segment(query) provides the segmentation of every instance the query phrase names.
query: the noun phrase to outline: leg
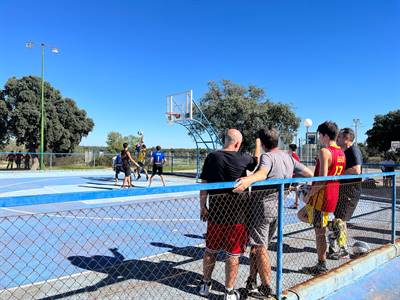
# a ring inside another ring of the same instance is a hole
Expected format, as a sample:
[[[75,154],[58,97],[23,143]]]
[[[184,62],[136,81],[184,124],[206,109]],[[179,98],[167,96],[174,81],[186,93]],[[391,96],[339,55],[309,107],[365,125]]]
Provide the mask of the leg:
[[[256,245],[258,246],[254,246],[256,254],[257,264],[257,269],[258,269],[261,281],[264,286],[270,286],[271,270],[271,266],[268,251],[264,245]]]
[[[316,240],[316,248],[319,262],[326,261],[327,242],[326,239],[326,227],[322,227],[324,228],[315,228]]]
[[[215,266],[216,258],[216,254],[210,252],[206,250],[203,259],[203,275],[204,281],[208,282],[211,281],[212,272],[213,272]]]
[[[256,280],[258,271],[257,266],[257,257],[256,248],[253,246],[252,245],[250,252],[250,271],[249,278],[255,281]]]
[[[225,277],[226,275],[225,283],[225,287],[228,289],[233,289],[236,279],[238,271],[239,265],[239,256],[235,255],[229,255],[225,263]]]
[[[161,179],[163,186],[166,186],[163,176],[164,175],[159,175]]]
[[[307,208],[305,205],[303,208],[298,211],[297,215],[300,221],[305,223],[309,223],[309,220]]]
[[[152,180],[154,176],[154,174],[152,174],[149,180],[149,184],[148,187],[150,187],[152,183]]]

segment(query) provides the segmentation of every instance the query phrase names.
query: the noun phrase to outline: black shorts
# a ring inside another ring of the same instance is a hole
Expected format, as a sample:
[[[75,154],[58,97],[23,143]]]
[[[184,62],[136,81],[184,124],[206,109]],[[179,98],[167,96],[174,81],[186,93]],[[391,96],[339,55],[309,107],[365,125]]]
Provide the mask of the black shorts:
[[[155,174],[160,175],[164,174],[163,173],[163,167],[164,166],[160,165],[153,164],[152,174],[155,175]]]
[[[340,185],[338,202],[334,214],[335,218],[339,218],[346,222],[350,220],[353,215],[359,201],[361,193],[361,182],[355,182],[357,183],[345,184]]]
[[[130,166],[124,166],[123,169],[125,176],[126,177],[131,176],[131,172],[132,174]]]
[[[139,161],[137,162],[141,169],[145,168],[144,167],[144,163]]]

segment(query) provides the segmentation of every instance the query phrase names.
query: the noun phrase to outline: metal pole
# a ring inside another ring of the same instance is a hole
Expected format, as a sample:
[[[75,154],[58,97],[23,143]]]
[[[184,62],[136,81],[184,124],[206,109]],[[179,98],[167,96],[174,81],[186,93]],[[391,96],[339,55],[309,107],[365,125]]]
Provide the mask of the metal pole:
[[[44,168],[44,130],[45,122],[44,117],[45,119],[44,104],[44,59],[45,47],[44,43],[41,44],[42,52],[42,62],[41,83],[41,112],[40,133],[40,169],[43,170]]]
[[[171,172],[173,175],[173,171],[174,159],[174,152],[172,152],[171,155]]]
[[[282,287],[283,277],[282,279],[283,271],[283,225],[284,207],[283,202],[284,204],[284,184],[280,184],[279,189],[278,212],[278,223],[277,246],[277,262],[276,293],[277,299],[280,300],[282,299]]]
[[[391,242],[394,243],[395,243],[396,237],[396,197],[396,175],[392,175],[392,179],[391,177],[392,183],[392,223]]]

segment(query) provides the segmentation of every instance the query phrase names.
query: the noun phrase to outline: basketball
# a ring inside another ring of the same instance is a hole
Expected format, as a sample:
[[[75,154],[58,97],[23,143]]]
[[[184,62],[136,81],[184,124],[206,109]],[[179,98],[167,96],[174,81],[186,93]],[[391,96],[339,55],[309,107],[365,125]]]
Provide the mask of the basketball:
[[[352,247],[353,255],[355,256],[359,256],[367,253],[371,250],[368,244],[364,242],[360,241],[358,241],[354,243]]]

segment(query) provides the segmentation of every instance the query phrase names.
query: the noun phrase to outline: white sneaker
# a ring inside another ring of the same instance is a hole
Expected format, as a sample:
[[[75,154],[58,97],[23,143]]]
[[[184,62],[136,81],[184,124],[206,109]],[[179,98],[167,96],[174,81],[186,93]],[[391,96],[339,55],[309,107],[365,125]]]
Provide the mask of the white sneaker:
[[[210,293],[211,285],[211,281],[209,282],[202,281],[200,285],[199,293],[201,296],[208,297],[209,293]]]
[[[234,289],[229,292],[225,292],[224,299],[225,300],[240,300],[241,298],[240,293],[236,290]]]

